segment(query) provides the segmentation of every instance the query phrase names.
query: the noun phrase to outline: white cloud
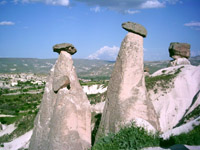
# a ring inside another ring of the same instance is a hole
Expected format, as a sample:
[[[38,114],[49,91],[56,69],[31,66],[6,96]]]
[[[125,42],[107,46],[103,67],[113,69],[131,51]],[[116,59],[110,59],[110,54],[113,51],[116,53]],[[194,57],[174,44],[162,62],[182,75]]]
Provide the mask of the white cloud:
[[[10,25],[14,25],[16,23],[9,21],[2,21],[1,23],[0,21],[0,25],[4,26],[8,25],[6,26]]]
[[[200,31],[200,22],[192,22],[188,23],[185,23],[184,26],[189,27],[192,29],[199,31]]]
[[[184,26],[193,27],[200,27],[200,22],[191,22],[189,23],[185,23]]]
[[[100,7],[99,6],[95,6],[97,7],[90,8],[90,10],[96,12],[94,13],[100,12]]]
[[[132,15],[138,13],[140,13],[140,11],[136,10],[132,10],[128,9],[130,10],[125,10],[125,13],[131,14]]]
[[[130,12],[129,13],[129,14],[133,14],[138,11],[136,11],[136,10],[141,9],[146,9],[161,8],[165,7],[169,4],[175,4],[179,2],[181,3],[183,1],[179,0],[73,0],[76,1],[87,4],[88,6],[93,7],[99,6],[101,8],[103,7],[108,9],[118,11],[124,13]],[[135,11],[134,13],[134,9]]]
[[[160,8],[165,7],[165,3],[164,2],[162,3],[157,0],[149,0],[147,1],[143,3],[142,3],[140,7],[144,9],[149,8]]]
[[[69,4],[69,0],[14,0],[15,3],[20,3],[18,2],[25,3],[29,3],[40,2],[50,5],[55,5],[68,6]]]
[[[75,1],[87,4],[88,6],[93,7],[89,10],[96,12],[98,12],[100,11],[102,7],[112,10],[118,11],[120,12],[132,14],[138,13],[137,10],[135,11],[132,9],[143,9],[156,8],[160,8],[164,7],[168,4],[175,4],[179,2],[182,3],[182,1],[180,0],[72,0]],[[50,5],[54,5],[69,6],[70,2],[70,0],[13,0],[13,2],[18,3],[31,3],[42,2]],[[6,0],[1,0],[4,1]]]
[[[115,46],[111,47],[107,46],[105,46],[101,48],[94,53],[88,56],[88,59],[96,59],[109,60],[111,61],[116,60],[117,55],[119,51],[119,47]]]

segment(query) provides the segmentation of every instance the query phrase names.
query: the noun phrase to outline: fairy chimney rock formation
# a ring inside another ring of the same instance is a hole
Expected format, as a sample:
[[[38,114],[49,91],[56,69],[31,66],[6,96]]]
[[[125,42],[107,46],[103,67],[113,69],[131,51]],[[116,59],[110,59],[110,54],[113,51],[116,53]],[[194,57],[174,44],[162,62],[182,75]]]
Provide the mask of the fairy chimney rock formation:
[[[169,51],[170,57],[171,57],[175,60],[172,60],[169,64],[169,66],[186,65],[190,65],[190,61],[188,59],[190,56],[190,44],[184,43],[172,42],[171,44],[170,42]]]
[[[32,150],[86,150],[90,148],[91,144],[91,115],[90,104],[87,97],[83,91],[76,74],[72,59],[71,54],[75,54],[76,50],[72,44],[62,44],[54,45],[53,49],[60,54],[58,59],[54,67],[52,68],[48,77],[42,101],[39,112],[35,120],[33,133],[30,144],[29,149]]]
[[[158,121],[157,117],[153,108],[153,106],[147,96],[144,78],[143,49],[143,39],[146,35],[146,30],[143,26],[133,23],[127,22],[129,23],[123,23],[122,26],[123,28],[128,27],[132,28],[127,30],[130,31],[126,36],[122,42],[120,50],[108,86],[106,103],[104,109],[101,120],[97,135],[96,140],[101,136],[110,133],[115,133],[119,131],[120,127],[135,121],[137,125],[146,127],[149,129],[159,129]]]

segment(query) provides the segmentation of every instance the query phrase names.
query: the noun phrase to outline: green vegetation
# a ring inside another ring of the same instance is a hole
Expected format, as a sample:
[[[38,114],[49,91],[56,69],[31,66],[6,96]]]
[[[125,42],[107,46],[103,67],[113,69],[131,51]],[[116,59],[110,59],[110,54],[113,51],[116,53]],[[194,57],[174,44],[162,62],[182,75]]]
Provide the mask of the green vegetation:
[[[79,80],[79,81],[81,85],[82,86],[86,86],[99,85],[103,85],[104,87],[108,86],[109,81],[101,80],[93,80],[85,82],[84,82],[81,80]]]
[[[136,150],[141,149],[147,147],[152,147],[157,146],[165,148],[167,148],[176,144],[198,145],[200,145],[200,125],[196,126],[193,130],[188,133],[184,133],[177,136],[171,136],[169,139],[165,140],[159,137],[158,133],[156,134],[148,133],[144,128],[138,127],[136,127],[134,123],[130,125],[132,126],[125,127],[121,129],[118,133],[114,134],[109,134],[106,136],[101,138],[96,142],[92,148],[92,150],[106,150],[110,149],[117,150]]]
[[[118,133],[114,134],[111,133],[104,137],[99,139],[92,148],[92,150],[123,150],[135,150],[140,149],[146,147],[155,146],[159,146],[159,139],[160,141],[158,134],[156,134],[148,133],[145,129],[140,127],[136,127],[134,123],[133,123],[129,126],[125,127],[121,129]]]
[[[197,126],[193,129],[193,130],[188,133],[184,133],[176,136],[172,136],[167,140],[165,140],[161,139],[160,142],[160,146],[165,147],[169,147],[176,144],[180,144],[195,145],[200,145],[200,125],[199,125]]]
[[[90,104],[96,104],[100,102],[105,101],[106,97],[106,93],[108,92],[104,92],[104,93],[93,94],[87,95],[88,98],[90,102]]]
[[[33,128],[33,125],[35,117],[38,111],[38,107],[40,104],[42,97],[42,93],[38,94],[31,94],[11,95],[1,95],[0,98],[0,114],[9,115],[13,115],[13,117],[0,117],[0,121],[2,124],[6,124],[8,125],[14,123],[15,123],[16,128],[17,127],[11,134],[0,137],[0,143],[2,143],[12,141],[12,139],[20,136],[24,134]]]
[[[169,62],[170,61],[155,61],[149,62],[151,61],[145,61],[144,64],[145,67],[149,68],[149,73],[151,74],[157,71],[158,70],[163,69],[161,68],[166,68],[166,67]]]
[[[18,82],[17,86],[20,87],[20,91],[21,93],[31,91],[31,90],[34,91],[38,91],[40,89],[44,89],[44,87],[45,83],[42,84],[44,85],[40,85],[31,83],[33,81],[28,81],[24,82],[18,81]]]
[[[0,96],[4,94],[16,93],[20,90],[11,90],[7,88],[0,88]]]
[[[186,123],[192,119],[195,119],[200,116],[200,105],[198,106],[191,112],[187,115],[183,117],[175,127],[181,126],[181,125]]]
[[[12,139],[16,138],[22,135],[31,130],[34,126],[34,121],[36,114],[36,112],[32,114],[27,114],[17,118],[19,119],[14,121],[16,121],[15,124],[15,125],[17,128],[10,134],[9,135],[7,134],[1,137],[0,138],[0,143],[3,143],[12,141]]]
[[[192,118],[196,118],[199,117],[200,113],[200,105],[196,107],[192,112],[187,115],[186,114],[185,120],[188,120]],[[185,121],[185,123],[186,123],[186,122]]]
[[[41,98],[42,100],[42,93],[38,94],[30,94],[12,95],[1,95],[0,98],[0,114],[10,115],[14,115],[17,116],[30,111],[36,111],[37,109],[37,107],[40,103]]]
[[[91,117],[91,123],[93,124],[94,122],[94,129],[92,131],[91,135],[92,141],[92,145],[93,145],[95,141],[95,137],[97,133],[100,123],[102,114],[101,113],[97,114],[94,112],[92,112]]]
[[[155,93],[157,93],[157,89],[155,89],[157,87],[155,86],[160,87],[163,89],[160,89],[164,91],[172,86],[173,86],[173,84],[172,80],[180,73],[182,68],[183,68],[183,66],[179,68],[173,73],[174,72],[170,73],[170,71],[168,74],[164,74],[167,72],[164,70],[163,70],[161,75],[156,76],[152,77],[145,77],[145,81],[147,90],[152,90],[153,88]]]
[[[105,93],[92,94],[88,94],[87,96],[90,102],[90,104],[96,104],[100,102],[105,101],[106,95],[107,92],[103,92]],[[102,80],[96,81],[92,81],[84,82],[81,80],[79,80],[79,81],[81,85],[81,86],[85,86],[100,85],[98,86],[102,85],[103,87],[104,88],[108,86],[109,81]]]
[[[0,96],[5,94],[18,93],[24,93],[32,91],[37,91],[41,90],[40,91],[44,89],[44,87],[45,83],[42,84],[44,85],[40,85],[31,83],[33,81],[25,81],[27,82],[18,81],[18,83],[15,87],[15,89],[4,88],[0,88]]]

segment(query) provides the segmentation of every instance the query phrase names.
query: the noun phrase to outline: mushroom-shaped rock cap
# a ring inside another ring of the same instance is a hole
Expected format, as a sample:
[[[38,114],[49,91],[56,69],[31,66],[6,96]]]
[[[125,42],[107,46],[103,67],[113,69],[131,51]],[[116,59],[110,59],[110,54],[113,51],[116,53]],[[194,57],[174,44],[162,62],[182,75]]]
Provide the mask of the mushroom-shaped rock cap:
[[[170,57],[174,58],[178,57],[185,58],[189,58],[190,56],[190,44],[184,43],[172,42],[171,44],[170,42],[169,51]]]
[[[130,22],[126,22],[122,24],[122,28],[128,31],[129,32],[130,32],[141,35],[142,37],[146,37],[147,35],[147,30],[141,25],[136,23]]]
[[[57,44],[53,46],[53,51],[59,53],[59,55],[61,51],[65,51],[71,54],[72,55],[78,51],[76,49],[72,44],[68,43],[64,43],[60,44]]]

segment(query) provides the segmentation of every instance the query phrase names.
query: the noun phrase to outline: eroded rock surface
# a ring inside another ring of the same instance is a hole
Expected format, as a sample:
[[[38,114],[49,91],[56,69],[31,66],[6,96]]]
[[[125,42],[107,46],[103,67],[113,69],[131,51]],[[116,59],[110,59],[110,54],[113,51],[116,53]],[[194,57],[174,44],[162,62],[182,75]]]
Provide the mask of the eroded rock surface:
[[[171,62],[167,65],[170,67],[182,65],[191,65],[190,61],[188,59],[184,58],[177,58],[177,59],[170,61]]]
[[[83,91],[76,74],[75,69],[73,65],[73,61],[70,54],[65,51],[61,51],[58,59],[54,67],[51,71],[47,81],[44,94],[38,115],[37,116],[34,125],[34,129],[29,148],[31,150],[86,150],[90,148],[91,140],[91,116],[90,105],[86,95]]]
[[[106,102],[103,113],[97,136],[97,138],[103,134],[107,134],[110,132],[114,133],[118,132],[121,127],[134,121],[139,125],[144,126],[142,125],[149,126],[146,128],[151,128],[158,129],[159,127],[157,117],[153,108],[153,106],[147,96],[147,94],[144,80],[143,57],[143,36],[129,32],[124,39],[121,46],[110,81],[109,82]]]
[[[152,75],[153,77],[166,75],[171,74],[175,74],[179,69],[181,72],[177,74],[175,78],[171,81],[166,81],[164,85],[163,84],[159,84],[159,82],[155,83],[155,88],[149,90],[149,94],[155,109],[155,110],[159,117],[159,121],[161,130],[161,132],[168,132],[178,125],[180,125],[179,123],[183,117],[192,112],[196,107],[200,105],[200,94],[199,96],[200,90],[200,66],[184,65],[186,66],[178,66],[166,68],[159,70],[153,74]],[[163,90],[163,86],[168,88]],[[157,92],[154,92],[156,88]]]

